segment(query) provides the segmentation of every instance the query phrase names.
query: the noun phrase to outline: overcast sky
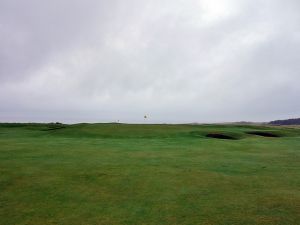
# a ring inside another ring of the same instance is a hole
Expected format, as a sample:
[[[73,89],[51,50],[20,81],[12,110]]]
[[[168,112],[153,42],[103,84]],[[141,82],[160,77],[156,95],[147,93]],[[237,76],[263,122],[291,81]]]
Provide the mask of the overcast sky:
[[[70,123],[79,122],[107,122],[120,120],[122,122],[143,122],[143,115],[148,115],[148,122],[161,123],[252,121],[266,121],[300,116],[300,0],[122,0],[25,0],[0,0],[0,121],[33,122],[43,122],[58,121]]]

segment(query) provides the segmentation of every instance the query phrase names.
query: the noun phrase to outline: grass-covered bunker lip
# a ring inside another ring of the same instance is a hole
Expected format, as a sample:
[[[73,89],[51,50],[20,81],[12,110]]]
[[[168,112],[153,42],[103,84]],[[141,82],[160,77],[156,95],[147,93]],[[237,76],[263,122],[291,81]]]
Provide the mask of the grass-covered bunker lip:
[[[227,134],[217,133],[209,133],[205,135],[207,136],[205,137],[211,138],[220,139],[235,140],[239,140],[235,137],[231,136]]]
[[[272,132],[262,131],[249,131],[245,133],[258,136],[267,137],[274,137],[276,138],[281,137],[281,136]]]

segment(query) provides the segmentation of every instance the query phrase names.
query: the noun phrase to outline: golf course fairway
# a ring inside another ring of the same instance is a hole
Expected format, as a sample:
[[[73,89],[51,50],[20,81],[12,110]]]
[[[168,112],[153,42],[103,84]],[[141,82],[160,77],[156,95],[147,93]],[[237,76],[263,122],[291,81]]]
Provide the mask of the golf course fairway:
[[[4,124],[0,125],[0,225],[218,225],[300,225],[300,128],[291,127],[244,125],[156,125],[105,124],[76,124],[72,125],[54,124]]]

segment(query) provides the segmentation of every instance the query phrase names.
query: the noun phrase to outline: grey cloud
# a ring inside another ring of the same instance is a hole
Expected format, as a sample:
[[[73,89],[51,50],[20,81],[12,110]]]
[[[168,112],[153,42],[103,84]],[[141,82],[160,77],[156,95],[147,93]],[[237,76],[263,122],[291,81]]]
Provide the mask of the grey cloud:
[[[21,2],[4,0],[0,4],[0,104],[0,120],[21,121],[46,121],[59,120],[67,122],[94,121],[111,121],[120,119],[126,122],[142,122],[144,113],[149,113],[151,122],[214,122],[244,120],[255,120],[259,121],[299,116],[300,105],[298,101],[300,91],[297,83],[299,79],[300,21],[299,15],[300,5],[297,0],[281,1],[246,0],[242,1],[233,0],[145,1],[132,0],[128,1],[31,1]]]

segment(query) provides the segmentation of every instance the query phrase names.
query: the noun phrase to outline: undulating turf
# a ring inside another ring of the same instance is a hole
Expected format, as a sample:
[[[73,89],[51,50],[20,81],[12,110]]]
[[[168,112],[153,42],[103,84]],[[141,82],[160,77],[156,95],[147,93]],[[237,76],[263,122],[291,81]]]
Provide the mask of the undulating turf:
[[[151,125],[97,124],[61,125],[57,124],[0,124],[0,225],[7,225],[142,225],[281,225],[300,225],[300,129],[296,128],[226,125]]]

